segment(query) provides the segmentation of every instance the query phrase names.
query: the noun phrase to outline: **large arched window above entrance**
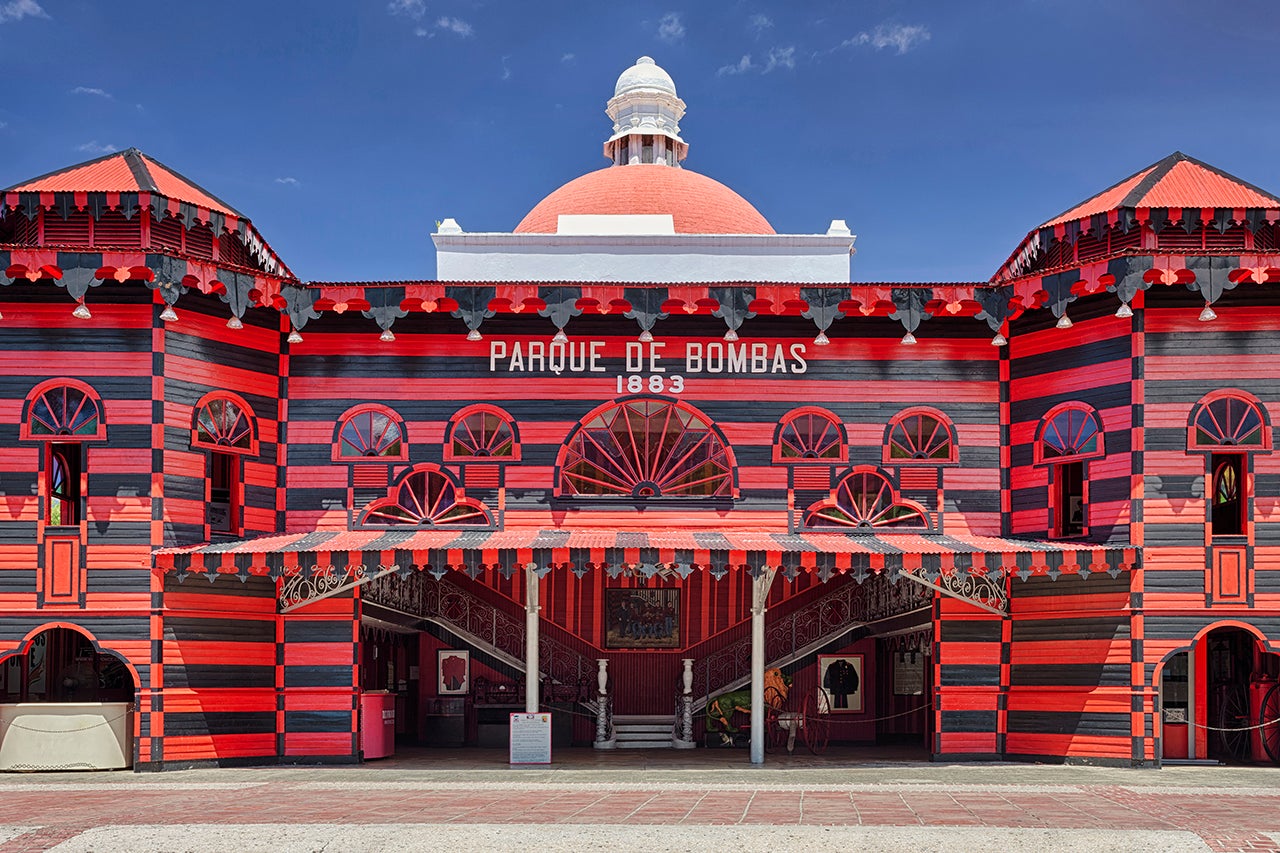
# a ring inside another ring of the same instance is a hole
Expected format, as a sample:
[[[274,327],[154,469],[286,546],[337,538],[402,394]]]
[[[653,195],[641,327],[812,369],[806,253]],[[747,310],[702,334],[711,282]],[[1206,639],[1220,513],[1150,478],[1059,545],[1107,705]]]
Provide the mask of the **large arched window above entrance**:
[[[832,412],[816,407],[803,407],[791,411],[783,417],[775,431],[773,446],[773,462],[785,464],[809,464],[825,462],[835,463],[847,461],[847,435],[843,424]]]
[[[720,431],[704,413],[687,404],[659,397],[641,396],[609,403],[588,414],[571,432],[557,458],[556,495],[614,498],[736,498],[736,465],[732,451]]]
[[[444,438],[444,462],[512,462],[521,460],[518,429],[512,417],[502,409],[488,404],[477,404],[459,410],[449,421]]]
[[[61,442],[105,439],[106,435],[101,402],[96,392],[88,385],[77,380],[57,379],[40,383],[32,389],[24,403],[20,439],[47,440]]]
[[[194,411],[191,446],[223,453],[258,455],[258,438],[257,423],[248,404],[237,395],[219,391],[205,395],[197,404]]]
[[[883,450],[883,462],[887,465],[943,465],[957,462],[957,444],[954,425],[945,414],[935,409],[924,407],[914,407],[898,413],[890,422],[886,429]]]
[[[927,511],[920,504],[900,497],[886,476],[874,468],[857,468],[842,478],[830,499],[813,504],[805,511],[803,523],[807,529],[831,529],[849,532],[911,531],[922,532],[930,529]]]
[[[367,505],[360,522],[365,525],[406,525],[431,527],[470,526],[493,526],[493,518],[488,508],[479,501],[460,496],[458,485],[448,473],[432,465],[422,465],[414,468],[392,487],[390,496]]]
[[[1228,390],[1208,395],[1193,409],[1188,426],[1188,451],[1223,451],[1244,453],[1271,449],[1271,430],[1265,409],[1256,398],[1242,391]]]
[[[1068,402],[1053,408],[1040,420],[1035,437],[1035,462],[1040,463],[1052,463],[1081,460],[1105,456],[1104,439],[1100,418],[1092,407],[1082,402]]]
[[[335,428],[333,460],[340,462],[379,462],[404,461],[408,459],[406,434],[403,419],[393,410],[380,404],[366,403],[351,408],[340,417]]]

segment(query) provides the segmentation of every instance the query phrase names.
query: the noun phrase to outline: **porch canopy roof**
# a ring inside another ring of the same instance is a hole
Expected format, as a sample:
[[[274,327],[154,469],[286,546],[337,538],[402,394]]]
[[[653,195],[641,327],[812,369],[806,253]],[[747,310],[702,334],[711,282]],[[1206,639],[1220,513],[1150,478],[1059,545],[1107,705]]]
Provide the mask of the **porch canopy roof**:
[[[343,575],[356,580],[382,572],[423,570],[438,576],[455,569],[475,577],[485,570],[497,570],[509,577],[529,565],[540,574],[560,569],[580,576],[591,570],[604,570],[612,576],[624,573],[687,575],[703,569],[718,577],[733,569],[757,573],[770,567],[792,578],[802,571],[817,572],[824,580],[835,574],[907,573],[928,579],[958,575],[1031,577],[1107,573],[1114,576],[1138,565],[1140,549],[1067,542],[1052,542],[965,535],[800,533],[793,534],[752,531],[622,531],[611,529],[552,529],[518,528],[497,531],[425,529],[318,531],[155,550],[155,571],[163,573],[217,575],[248,576]]]

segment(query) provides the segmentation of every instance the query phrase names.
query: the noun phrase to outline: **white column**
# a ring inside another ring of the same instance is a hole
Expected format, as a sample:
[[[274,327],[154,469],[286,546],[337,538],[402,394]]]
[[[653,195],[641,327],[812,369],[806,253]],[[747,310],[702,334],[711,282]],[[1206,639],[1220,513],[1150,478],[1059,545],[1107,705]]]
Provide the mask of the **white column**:
[[[526,712],[535,713],[539,711],[540,686],[539,643],[539,579],[535,571],[535,566],[531,563],[526,566],[526,638],[525,661],[525,698]]]
[[[750,763],[760,765],[764,763],[765,723],[764,682],[765,658],[765,618],[767,597],[776,572],[773,568],[761,567],[761,572],[753,581],[752,623],[751,638],[751,726]]]

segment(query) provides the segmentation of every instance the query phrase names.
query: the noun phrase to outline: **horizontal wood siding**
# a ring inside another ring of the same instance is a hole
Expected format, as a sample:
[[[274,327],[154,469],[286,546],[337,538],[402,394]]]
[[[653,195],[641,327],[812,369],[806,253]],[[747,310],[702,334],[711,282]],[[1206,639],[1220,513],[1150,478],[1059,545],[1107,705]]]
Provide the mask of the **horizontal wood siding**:
[[[1105,458],[1086,461],[1088,541],[1120,545],[1129,543],[1133,395],[1130,321],[1105,316],[1079,319],[1069,329],[1044,328],[1044,317],[1037,317],[1031,330],[1017,332],[1010,337],[1010,415],[1011,501],[1010,533],[1044,538],[1050,532],[1049,466],[1036,464],[1034,442],[1038,425],[1049,410],[1062,403],[1078,401],[1096,408],[1104,431]]]
[[[900,345],[901,325],[876,319],[859,322],[859,338],[832,336],[830,346],[814,346],[812,323],[792,317],[749,320],[739,332],[744,341],[765,344],[769,352],[803,345],[807,371],[725,376],[686,372],[686,345],[720,341],[724,330],[715,318],[674,318],[664,321],[659,342],[664,373],[643,375],[684,376],[684,391],[672,396],[700,409],[722,430],[735,454],[740,498],[732,502],[689,500],[651,501],[644,510],[630,501],[557,499],[552,496],[556,455],[578,420],[598,405],[619,398],[616,376],[625,375],[625,345],[635,342],[635,324],[627,319],[584,317],[574,319],[573,340],[603,340],[601,373],[508,372],[506,359],[490,371],[490,341],[499,339],[510,346],[549,342],[545,320],[503,316],[485,322],[483,341],[471,342],[447,324],[413,315],[397,323],[395,342],[381,343],[363,321],[328,314],[307,326],[304,343],[290,346],[287,526],[290,531],[343,528],[348,524],[349,464],[331,462],[333,429],[342,412],[358,402],[382,403],[394,409],[406,422],[410,463],[443,463],[442,442],[450,416],[478,400],[504,408],[518,424],[522,461],[504,466],[505,489],[484,490],[487,501],[501,504],[507,525],[570,526],[651,529],[677,517],[684,526],[788,530],[788,466],[773,464],[772,439],[779,419],[801,405],[821,405],[841,419],[848,433],[850,465],[882,465],[885,428],[894,415],[910,406],[927,405],[940,409],[957,424],[960,467],[945,471],[943,527],[949,531],[999,535],[998,352],[968,327],[941,320],[936,337],[925,337],[914,347]]]

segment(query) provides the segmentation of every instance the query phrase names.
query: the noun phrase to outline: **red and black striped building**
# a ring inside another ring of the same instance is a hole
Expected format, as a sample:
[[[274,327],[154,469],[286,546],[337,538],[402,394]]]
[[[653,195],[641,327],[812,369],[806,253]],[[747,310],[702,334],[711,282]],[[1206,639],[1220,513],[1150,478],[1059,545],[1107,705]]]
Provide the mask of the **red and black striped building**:
[[[132,766],[149,770],[197,763],[356,762],[375,719],[361,713],[362,695],[393,693],[399,737],[410,743],[496,744],[507,712],[533,701],[561,711],[560,742],[611,746],[630,716],[665,719],[680,742],[704,742],[706,700],[749,683],[753,642],[791,682],[783,707],[821,715],[836,742],[910,742],[934,757],[1091,761],[1154,766],[1169,758],[1266,758],[1256,736],[1216,731],[1255,724],[1276,676],[1280,636],[1280,460],[1273,453],[1270,412],[1280,401],[1271,360],[1280,334],[1280,198],[1176,153],[1032,230],[990,281],[965,283],[527,280],[324,283],[298,281],[244,215],[156,160],[133,149],[16,184],[0,193],[0,484],[6,517],[0,528],[0,703],[130,702]],[[637,187],[629,209],[599,209],[590,192],[562,193],[558,216],[651,215],[671,204],[695,225],[702,196]],[[619,160],[613,171],[680,168]],[[853,666],[857,688],[830,677]]]

